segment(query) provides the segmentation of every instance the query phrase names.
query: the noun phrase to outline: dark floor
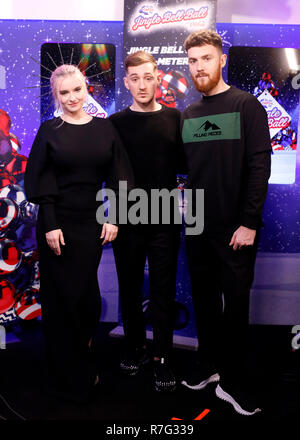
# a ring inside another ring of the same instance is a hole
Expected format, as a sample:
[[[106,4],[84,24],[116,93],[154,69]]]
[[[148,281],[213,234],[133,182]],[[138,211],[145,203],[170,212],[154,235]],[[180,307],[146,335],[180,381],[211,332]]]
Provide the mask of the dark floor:
[[[96,337],[94,349],[96,353],[101,373],[101,380],[103,384],[93,402],[86,406],[82,406],[60,402],[44,395],[40,388],[42,380],[43,362],[43,338],[41,330],[41,323],[37,321],[16,330],[20,342],[8,344],[5,350],[0,350],[0,414],[1,428],[20,420],[22,415],[27,421],[96,421],[100,423],[104,432],[115,424],[122,426],[140,426],[158,422],[164,426],[173,423],[193,424],[198,430],[205,425],[209,427],[241,424],[248,426],[258,423],[276,427],[280,422],[287,422],[288,426],[296,426],[300,410],[300,383],[299,379],[300,367],[299,357],[300,351],[292,351],[291,342],[291,327],[279,326],[251,326],[251,340],[252,348],[256,353],[251,362],[252,384],[263,412],[257,416],[247,417],[235,414],[231,406],[215,398],[213,386],[203,391],[191,391],[179,386],[175,393],[167,394],[154,393],[152,386],[152,370],[149,365],[137,377],[127,377],[121,374],[118,368],[122,339],[110,338],[108,334],[115,324],[100,323]],[[176,375],[179,379],[184,376],[195,357],[195,351],[176,349],[174,354]],[[206,409],[211,411],[200,421],[192,421]],[[183,422],[171,422],[172,417],[183,419]],[[255,363],[259,357],[260,365]]]

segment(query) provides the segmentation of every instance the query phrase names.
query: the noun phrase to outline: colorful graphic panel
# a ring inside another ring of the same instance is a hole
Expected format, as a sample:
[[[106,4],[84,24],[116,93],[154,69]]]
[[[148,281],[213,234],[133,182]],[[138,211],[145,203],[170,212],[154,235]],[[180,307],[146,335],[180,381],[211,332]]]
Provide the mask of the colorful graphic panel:
[[[284,184],[290,184],[295,182],[296,175],[297,137],[299,110],[299,88],[295,86],[295,79],[298,64],[300,67],[300,50],[291,48],[255,47],[232,46],[229,51],[228,79],[230,84],[247,91],[257,97],[267,111],[273,151],[272,160],[272,171],[269,183]]]
[[[182,2],[176,2],[172,0],[165,0],[151,1],[146,3],[140,0],[124,0],[124,47],[123,52],[124,58],[129,54],[141,50],[151,53],[156,59],[162,84],[157,89],[156,97],[158,102],[169,107],[176,107],[182,110],[195,99],[196,94],[190,84],[187,58],[184,48],[184,39],[194,30],[206,28],[216,29],[216,0],[205,1],[189,0]],[[128,92],[119,97],[118,107],[124,108],[131,103],[131,98]]]
[[[105,118],[107,115],[115,112],[115,46],[111,44],[46,43],[41,46],[41,117],[42,121],[46,120],[54,116],[58,116],[62,113],[54,110],[54,103],[51,95],[49,79],[51,72],[58,66],[62,64],[76,64],[86,77],[88,85],[88,101],[84,106],[84,110],[92,116]]]

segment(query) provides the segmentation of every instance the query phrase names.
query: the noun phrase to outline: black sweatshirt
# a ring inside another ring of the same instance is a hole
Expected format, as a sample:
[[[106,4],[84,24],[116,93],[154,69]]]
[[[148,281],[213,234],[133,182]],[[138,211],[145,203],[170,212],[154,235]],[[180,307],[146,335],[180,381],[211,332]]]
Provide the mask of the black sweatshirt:
[[[271,147],[267,116],[265,109],[254,96],[235,87],[231,87],[224,92],[210,96],[204,96],[198,101],[187,108],[182,114],[182,136],[189,169],[188,188],[195,188],[204,189],[204,208],[205,230],[219,230],[238,227],[242,225],[252,229],[258,229],[262,222],[261,218],[267,191],[268,181],[270,174],[270,159]]]
[[[25,176],[25,192],[29,201],[40,205],[41,212],[44,223],[45,232],[60,228],[58,212],[68,213],[71,218],[87,217],[96,218],[96,210],[99,205],[96,200],[96,195],[105,180],[107,187],[113,189],[118,196],[119,180],[127,180],[129,189],[133,187],[133,179],[131,167],[128,158],[117,133],[110,121],[99,118],[93,118],[90,122],[79,125],[63,122],[61,118],[54,118],[43,123],[40,127],[35,139],[28,159]]]
[[[135,186],[146,190],[166,188],[170,190],[177,187],[177,181],[176,177],[177,173],[185,173],[184,162],[185,164],[182,142],[180,132],[180,112],[176,109],[166,107],[162,106],[161,110],[149,112],[141,112],[133,111],[129,108],[114,114],[109,118],[117,130],[129,157],[133,170],[135,181]]]

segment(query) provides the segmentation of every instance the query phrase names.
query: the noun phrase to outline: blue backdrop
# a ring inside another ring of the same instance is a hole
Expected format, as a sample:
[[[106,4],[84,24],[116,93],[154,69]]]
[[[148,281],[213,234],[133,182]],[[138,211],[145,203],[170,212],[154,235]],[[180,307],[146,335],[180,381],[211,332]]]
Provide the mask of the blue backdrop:
[[[123,22],[24,21],[2,20],[0,24],[0,107],[10,115],[12,122],[11,132],[19,138],[21,145],[21,154],[27,156],[40,123],[40,88],[29,88],[39,84],[40,67],[29,55],[39,60],[41,45],[46,42],[85,43],[110,43],[116,46],[116,111],[129,104],[130,97],[123,85],[123,67],[122,62],[123,40]],[[252,291],[250,321],[254,323],[295,325],[299,323],[300,309],[300,277],[299,273],[300,251],[300,218],[299,214],[300,198],[299,186],[300,174],[300,156],[298,147],[297,155],[296,183],[285,185],[270,184],[264,215],[265,227],[262,234],[257,263],[255,280]],[[217,29],[225,43],[225,50],[228,54],[230,46],[296,47],[300,37],[300,26],[282,25],[217,24]],[[195,329],[191,301],[189,282],[184,254],[183,242],[180,254],[177,289],[178,300],[186,306],[191,315],[191,319],[186,327],[177,331],[182,335],[195,336]],[[102,272],[103,291],[107,291],[114,310],[118,307],[111,298],[116,296],[117,284],[109,247],[102,263],[109,269]],[[197,93],[191,88],[189,92],[189,103],[192,96],[197,100]],[[115,320],[116,315],[114,311],[103,318],[110,320]],[[224,74],[227,80],[228,71],[226,67]],[[186,103],[181,100],[181,107]]]

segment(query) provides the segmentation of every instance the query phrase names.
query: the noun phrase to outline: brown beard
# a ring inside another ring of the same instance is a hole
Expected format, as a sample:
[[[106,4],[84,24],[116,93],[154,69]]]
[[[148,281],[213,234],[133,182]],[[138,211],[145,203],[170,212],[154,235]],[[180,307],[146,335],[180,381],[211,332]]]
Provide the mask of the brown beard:
[[[197,91],[207,94],[208,93],[217,86],[220,80],[221,76],[221,72],[219,71],[217,71],[214,75],[210,77],[208,82],[204,85],[200,86],[197,80],[197,78],[196,76],[192,76],[192,77],[194,84],[195,87]]]

